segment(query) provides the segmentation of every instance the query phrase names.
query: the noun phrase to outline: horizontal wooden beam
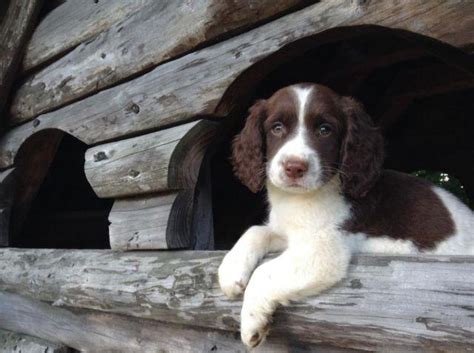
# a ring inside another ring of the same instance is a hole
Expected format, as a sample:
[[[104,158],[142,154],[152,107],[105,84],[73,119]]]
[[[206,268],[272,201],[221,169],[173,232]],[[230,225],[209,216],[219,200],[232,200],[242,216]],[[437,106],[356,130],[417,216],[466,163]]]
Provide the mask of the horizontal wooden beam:
[[[235,104],[242,104],[242,96],[249,95],[248,88],[259,77],[272,70],[282,62],[320,44],[317,34],[328,36],[324,31],[340,26],[350,26],[371,24],[412,31],[457,45],[472,43],[474,27],[466,13],[474,11],[474,2],[444,1],[434,3],[423,1],[397,2],[385,1],[355,2],[343,0],[321,2],[281,18],[243,34],[161,65],[143,76],[109,89],[57,110],[40,115],[34,120],[11,130],[0,141],[0,169],[11,165],[20,146],[29,136],[41,130],[54,128],[62,130],[90,145],[116,138],[160,128],[208,114],[224,117]],[[296,40],[315,35],[314,41],[303,48],[289,52],[279,50]],[[248,68],[275,53],[273,59],[258,69],[258,73],[248,73]],[[454,57],[458,62],[460,53],[450,51],[447,59]],[[447,18],[452,19],[449,26],[436,25]],[[354,35],[361,32],[349,27],[346,32]],[[442,45],[429,41],[430,49],[437,48]],[[240,83],[228,89],[238,77]]]
[[[13,294],[0,292],[0,326],[12,330],[67,345],[82,352],[165,352],[169,353],[228,352],[245,353],[246,349],[240,341],[239,336],[234,333],[158,322],[154,320],[147,320],[89,310],[68,310]],[[281,336],[270,336],[263,346],[252,352],[259,353],[311,353],[316,349],[329,353],[358,353],[355,351],[321,345],[306,344],[303,342],[293,342]],[[22,350],[26,353],[31,352]]]
[[[122,20],[143,8],[143,6],[151,2],[147,0],[136,1],[134,0],[110,0],[106,1],[88,1],[84,2],[70,1],[65,1],[50,11],[41,21],[36,28],[27,46],[23,60],[22,66],[25,71],[33,68],[53,59],[84,42],[86,42],[98,34],[106,30],[116,23]]]
[[[33,337],[15,333],[13,332],[0,330],[0,352],[37,353],[73,353],[71,349],[61,344],[49,342]],[[2,301],[1,306],[7,304]],[[0,327],[3,327],[2,323],[0,322]],[[0,297],[4,300],[1,294],[0,292]],[[11,302],[7,303],[11,305]],[[2,321],[4,317],[2,317]]]
[[[98,22],[100,26],[115,20],[116,22],[92,39],[80,45],[69,53],[52,64],[29,77],[16,93],[11,106],[12,123],[16,124],[30,119],[39,114],[53,109],[114,84],[192,49],[228,32],[257,23],[263,20],[309,1],[303,0],[261,0],[256,2],[248,0],[235,1],[205,0],[193,2],[179,0],[157,1],[138,1],[118,10],[119,14],[112,14],[112,20]],[[104,13],[117,12],[117,1],[108,6],[102,5],[102,13],[96,16],[97,10],[89,16],[102,18]],[[68,5],[70,11],[62,21],[65,21],[77,13]],[[116,21],[121,12],[128,13],[124,21]],[[91,7],[95,5],[91,2],[85,7]],[[127,8],[135,8],[135,11],[127,11]],[[82,7],[79,3],[76,8]]]
[[[116,200],[109,215],[109,235],[111,248],[115,250],[139,250],[162,249],[192,248],[194,240],[191,228],[193,205],[193,190],[162,194],[153,194]]]
[[[91,186],[99,197],[118,197],[194,187],[208,145],[211,141],[217,125],[211,121],[201,120],[137,137],[97,146],[87,150],[85,157],[85,174]]]
[[[442,352],[465,351],[472,346],[474,335],[474,318],[471,311],[474,306],[474,257],[438,256],[359,256],[353,259],[346,279],[325,293],[278,310],[274,322],[274,333],[306,342],[322,342],[346,348],[377,350],[384,349],[389,341],[391,347],[408,347],[421,349],[426,352]],[[241,300],[232,301],[225,298],[218,287],[216,280],[216,272],[222,258],[223,252],[140,252],[116,253],[109,251],[87,250],[0,249],[0,289],[22,294],[59,305],[92,309],[181,324],[233,331],[238,331]]]

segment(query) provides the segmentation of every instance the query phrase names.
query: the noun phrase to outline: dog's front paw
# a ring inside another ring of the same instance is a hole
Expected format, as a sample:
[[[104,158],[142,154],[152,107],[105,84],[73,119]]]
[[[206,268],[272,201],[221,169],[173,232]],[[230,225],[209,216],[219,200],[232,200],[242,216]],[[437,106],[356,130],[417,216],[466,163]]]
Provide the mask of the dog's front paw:
[[[250,274],[245,263],[243,263],[242,259],[230,253],[225,256],[225,257],[222,263],[219,268],[218,273],[219,284],[222,290],[227,297],[231,299],[238,297],[242,295],[247,285]]]
[[[265,339],[269,331],[271,322],[271,314],[269,314],[261,308],[256,307],[254,308],[250,307],[250,308],[244,306],[242,310],[241,317],[241,338],[243,342],[246,346],[250,348],[254,348],[261,344]]]

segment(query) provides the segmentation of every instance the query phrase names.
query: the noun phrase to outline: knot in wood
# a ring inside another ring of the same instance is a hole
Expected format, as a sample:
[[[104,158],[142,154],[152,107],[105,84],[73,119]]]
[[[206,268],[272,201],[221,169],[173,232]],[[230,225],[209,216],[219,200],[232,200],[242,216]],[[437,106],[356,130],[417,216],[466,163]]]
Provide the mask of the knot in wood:
[[[140,175],[140,172],[132,169],[131,171],[130,169],[129,175],[134,178],[135,178]]]
[[[126,109],[136,114],[138,114],[140,111],[140,107],[135,103],[133,103]]]
[[[108,159],[108,157],[106,153],[102,151],[98,151],[100,152],[95,153],[93,159],[94,157],[94,162],[97,162]]]

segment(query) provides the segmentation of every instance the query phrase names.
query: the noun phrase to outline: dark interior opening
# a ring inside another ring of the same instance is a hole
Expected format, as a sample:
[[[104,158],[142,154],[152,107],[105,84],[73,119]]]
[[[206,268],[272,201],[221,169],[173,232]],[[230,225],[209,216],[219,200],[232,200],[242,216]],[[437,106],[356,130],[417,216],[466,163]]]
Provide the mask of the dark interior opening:
[[[37,191],[28,191],[35,194],[31,201],[27,200],[28,196],[18,198],[27,201],[14,207],[12,216],[13,224],[11,246],[25,248],[46,248],[97,249],[110,248],[108,232],[108,215],[112,206],[113,200],[98,198],[88,182],[84,172],[84,155],[88,146],[70,135],[65,134],[62,138],[58,139],[54,157]],[[23,160],[25,165],[30,167],[34,161],[27,155],[31,155],[31,149],[27,148],[19,153],[17,159]],[[33,142],[35,151],[40,151],[43,147],[37,141]],[[35,170],[29,180],[29,186],[34,179]],[[51,141],[50,137],[47,141]],[[19,165],[23,164],[19,161]]]
[[[442,171],[457,178],[463,187],[467,202],[472,209],[474,204],[474,142],[472,138],[474,130],[474,73],[471,66],[467,68],[459,65],[444,54],[437,55],[436,50],[428,50],[416,40],[410,40],[394,31],[381,30],[377,32],[372,30],[349,37],[345,34],[322,42],[312,47],[302,52],[298,42],[280,51],[281,62],[276,64],[270,59],[257,70],[248,73],[248,80],[252,85],[238,84],[232,94],[234,100],[232,112],[223,124],[220,142],[211,162],[212,193],[215,245],[216,249],[229,249],[249,226],[261,223],[266,217],[266,202],[264,192],[253,194],[242,185],[233,175],[229,159],[231,140],[242,128],[250,105],[258,98],[266,98],[281,87],[298,82],[312,82],[325,84],[340,94],[353,96],[363,103],[367,111],[381,128],[386,140],[386,153],[385,168],[411,173],[422,170]],[[451,47],[458,59],[460,54],[468,62],[472,62],[472,56]]]

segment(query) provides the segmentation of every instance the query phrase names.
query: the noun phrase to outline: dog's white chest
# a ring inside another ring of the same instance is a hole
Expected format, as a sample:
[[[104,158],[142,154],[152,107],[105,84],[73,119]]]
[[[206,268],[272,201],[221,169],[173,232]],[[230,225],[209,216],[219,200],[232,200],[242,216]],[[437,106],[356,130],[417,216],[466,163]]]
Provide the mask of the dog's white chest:
[[[268,186],[269,199],[271,208],[268,225],[277,233],[288,238],[289,241],[296,238],[306,236],[317,236],[319,232],[335,230],[350,217],[350,206],[339,192],[339,180],[334,180],[316,193],[294,194],[283,192],[271,186]]]

